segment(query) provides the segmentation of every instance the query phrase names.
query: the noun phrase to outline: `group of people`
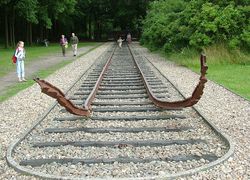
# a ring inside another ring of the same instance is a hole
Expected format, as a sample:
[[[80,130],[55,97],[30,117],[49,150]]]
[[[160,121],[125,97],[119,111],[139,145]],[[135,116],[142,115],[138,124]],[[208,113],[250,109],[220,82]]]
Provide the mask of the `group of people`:
[[[76,37],[75,33],[72,33],[72,38],[71,36],[70,40],[72,47],[73,52],[73,56],[76,56],[77,54],[77,47],[79,40],[77,36]],[[62,48],[62,52],[63,56],[65,56],[66,50],[68,47],[68,43],[67,38],[63,35],[61,35],[60,44]]]
[[[24,43],[23,41],[19,41],[16,48],[14,56],[16,57],[16,69],[19,82],[23,82],[26,81],[25,76],[24,62],[25,58],[25,52]],[[79,40],[75,33],[72,33],[72,37],[71,35],[70,41],[72,48],[73,52],[73,56],[76,56],[77,54],[77,47]],[[63,35],[61,35],[60,44],[62,49],[62,53],[64,57],[65,56],[67,47],[68,47],[68,43],[67,38]],[[125,40],[120,37],[119,38],[117,41],[120,48],[122,48],[122,42]],[[130,43],[131,43],[131,35],[129,32],[127,35],[127,42]]]
[[[16,58],[16,69],[17,75],[19,82],[23,82],[27,81],[25,78],[25,67],[24,69],[25,53],[24,43],[23,41],[19,41],[17,44],[17,46],[14,55]],[[77,47],[79,40],[75,33],[72,33],[72,36],[70,40],[72,47],[73,52],[73,56],[76,56],[77,54]],[[65,36],[63,35],[62,35],[60,40],[60,44],[62,48],[62,53],[64,57],[65,55],[66,49],[68,46],[68,42]]]

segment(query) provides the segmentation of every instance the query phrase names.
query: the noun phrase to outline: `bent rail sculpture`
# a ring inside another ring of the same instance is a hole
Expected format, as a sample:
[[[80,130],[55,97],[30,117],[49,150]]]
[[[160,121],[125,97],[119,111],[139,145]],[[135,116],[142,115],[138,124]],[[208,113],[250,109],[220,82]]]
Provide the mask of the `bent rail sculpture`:
[[[82,108],[76,107],[71,101],[66,98],[64,93],[58,88],[48,82],[47,82],[44,80],[40,80],[39,78],[35,78],[34,81],[35,81],[40,85],[41,89],[42,92],[53,98],[57,99],[58,103],[62,106],[65,107],[66,110],[72,114],[78,115],[81,116],[90,116],[90,110],[89,110]]]
[[[201,74],[198,85],[197,85],[192,94],[192,96],[183,100],[171,102],[164,101],[160,100],[156,97],[154,95],[139,66],[135,60],[135,62],[139,70],[148,94],[153,103],[157,106],[164,109],[176,109],[193,106],[195,104],[199,101],[203,93],[204,86],[207,81],[206,77],[205,76],[208,68],[206,64],[206,56],[202,54],[201,54],[200,58],[201,70],[200,69]],[[91,110],[91,103],[85,103],[85,104],[84,108],[80,108],[75,106],[70,100],[66,98],[64,93],[58,88],[48,82],[44,80],[40,80],[39,78],[35,78],[34,81],[35,81],[40,85],[41,89],[42,92],[53,98],[57,99],[58,103],[62,106],[69,112],[76,115],[83,116],[90,116]],[[112,55],[111,55],[102,72],[96,86],[93,90],[93,92],[95,92],[91,97],[92,101],[94,97],[98,88],[103,77],[104,73],[108,66],[112,57]],[[133,55],[131,51],[131,49],[130,51],[133,57]]]
[[[47,82],[44,80],[40,80],[39,78],[35,78],[34,81],[35,81],[40,85],[41,89],[42,92],[53,98],[57,99],[58,103],[62,106],[65,107],[66,110],[72,114],[78,115],[81,116],[90,116],[92,110],[91,105],[92,102],[95,97],[96,94],[104,75],[107,70],[115,51],[116,47],[115,47],[112,52],[108,59],[108,60],[104,66],[104,67],[93,89],[88,97],[85,102],[83,108],[76,107],[70,100],[66,98],[64,93],[58,88],[48,82]]]
[[[199,82],[190,97],[183,100],[170,102],[166,101],[163,101],[159,99],[155,96],[154,95],[141,69],[136,61],[135,62],[139,70],[148,94],[152,102],[157,106],[164,109],[178,109],[192,106],[196,104],[200,99],[203,93],[203,90],[207,81],[206,77],[205,76],[208,68],[206,64],[206,56],[202,54],[201,54],[200,58],[200,62],[201,68],[200,70],[201,74],[199,80]],[[132,55],[133,56],[132,52],[130,51]]]

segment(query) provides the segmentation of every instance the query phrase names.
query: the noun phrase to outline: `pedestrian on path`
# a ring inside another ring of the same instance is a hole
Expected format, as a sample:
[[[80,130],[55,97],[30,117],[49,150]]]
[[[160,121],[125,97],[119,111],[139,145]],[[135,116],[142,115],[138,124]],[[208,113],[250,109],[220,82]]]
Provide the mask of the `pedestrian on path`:
[[[120,36],[119,39],[117,41],[120,48],[122,48],[122,42],[124,41]]]
[[[71,42],[73,52],[73,56],[76,56],[77,54],[77,47],[79,40],[77,36],[76,37],[75,33],[72,33]]]
[[[68,46],[68,42],[64,35],[61,35],[60,44],[62,48],[62,53],[64,57],[65,55],[66,49]]]
[[[131,34],[129,32],[127,35],[127,41],[129,45],[132,41]]]
[[[23,41],[19,41],[17,45],[17,47],[15,53],[15,57],[17,58],[16,65],[17,77],[18,75],[19,82],[26,81],[28,81],[25,78],[25,71],[24,66],[25,54],[24,43]]]

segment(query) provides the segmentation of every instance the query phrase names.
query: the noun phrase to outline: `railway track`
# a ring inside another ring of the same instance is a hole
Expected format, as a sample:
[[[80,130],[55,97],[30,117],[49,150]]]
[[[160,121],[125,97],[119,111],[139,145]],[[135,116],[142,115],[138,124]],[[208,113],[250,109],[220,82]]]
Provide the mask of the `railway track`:
[[[87,112],[92,112],[88,117],[73,115],[57,103],[51,107],[31,129],[25,135],[10,146],[7,153],[7,162],[18,171],[44,178],[59,179],[96,178],[123,178],[140,179],[168,177],[177,177],[197,172],[206,169],[224,161],[232,154],[233,148],[228,139],[223,135],[198,112],[193,107],[181,108],[170,108],[166,109],[158,107],[153,103],[147,91],[141,72],[153,94],[159,100],[173,102],[184,98],[173,85],[148,61],[140,54],[127,46],[120,49],[113,46],[109,51],[102,55],[94,65],[86,72],[82,76],[69,91],[67,96],[75,106],[80,108],[85,105],[93,93],[95,95]],[[100,80],[97,91],[92,90],[98,85],[97,80]],[[99,77],[103,71],[103,77]],[[104,72],[102,67],[107,68]]]

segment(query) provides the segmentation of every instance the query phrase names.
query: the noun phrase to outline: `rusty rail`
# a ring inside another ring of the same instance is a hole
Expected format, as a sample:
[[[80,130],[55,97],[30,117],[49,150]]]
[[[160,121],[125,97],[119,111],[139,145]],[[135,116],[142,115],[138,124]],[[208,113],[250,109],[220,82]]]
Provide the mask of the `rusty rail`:
[[[203,90],[207,81],[205,75],[208,68],[206,64],[206,56],[202,54],[201,54],[200,58],[201,70],[200,69],[201,75],[199,79],[199,82],[190,97],[183,100],[171,102],[165,101],[163,101],[159,99],[155,96],[154,95],[142,71],[134,57],[130,48],[129,46],[129,50],[138,69],[142,78],[147,92],[152,102],[157,106],[164,109],[179,109],[181,108],[193,106],[195,104],[199,101],[203,93]]]
[[[76,115],[83,116],[90,116],[91,110],[92,110],[91,105],[91,104],[95,97],[101,82],[106,71],[110,63],[116,48],[117,47],[115,47],[109,58],[102,71],[93,89],[88,97],[85,102],[83,108],[76,107],[70,100],[66,98],[64,93],[58,88],[55,86],[44,80],[40,80],[39,78],[35,78],[34,81],[35,81],[40,85],[41,89],[41,91],[51,97],[56,99],[61,106],[65,107],[66,110],[71,113]]]
[[[47,82],[44,80],[40,80],[39,78],[35,78],[34,81],[35,81],[40,85],[41,89],[42,92],[53,98],[57,99],[58,103],[62,106],[69,112],[76,115],[83,116],[90,116],[90,111],[87,109],[76,107],[70,100],[66,98],[64,93],[59,89],[53,85],[48,82]]]

